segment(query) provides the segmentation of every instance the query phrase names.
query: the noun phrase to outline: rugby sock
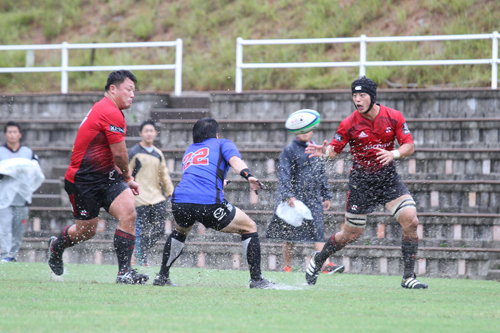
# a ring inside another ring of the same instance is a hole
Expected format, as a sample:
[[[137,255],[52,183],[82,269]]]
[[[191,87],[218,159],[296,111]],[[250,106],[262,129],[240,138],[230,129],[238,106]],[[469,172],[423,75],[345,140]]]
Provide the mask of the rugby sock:
[[[242,241],[244,250],[244,256],[246,257],[250,272],[251,278],[253,280],[259,281],[262,280],[261,267],[261,253],[259,237],[257,232],[245,234],[241,236]]]
[[[175,229],[169,236],[167,240],[164,248],[161,268],[159,274],[165,277],[169,277],[169,269],[182,252],[186,238],[186,236],[181,234]]]
[[[135,245],[135,236],[127,233],[118,229],[116,229],[114,237],[114,248],[118,259],[119,273],[125,272],[131,268],[131,260]]]
[[[338,245],[335,239],[335,234],[333,234],[328,241],[326,241],[324,246],[322,250],[315,256],[315,264],[321,267],[328,258],[333,254],[343,248],[343,246]]]
[[[68,234],[68,231],[71,226],[71,225],[65,227],[57,238],[57,239],[52,245],[52,251],[57,254],[62,254],[66,248],[74,246],[76,243],[71,240]]]
[[[418,237],[413,238],[403,235],[402,238],[402,253],[404,265],[404,273],[403,278],[406,279],[410,277],[413,277],[415,264],[416,256],[418,249],[418,241],[419,241]]]

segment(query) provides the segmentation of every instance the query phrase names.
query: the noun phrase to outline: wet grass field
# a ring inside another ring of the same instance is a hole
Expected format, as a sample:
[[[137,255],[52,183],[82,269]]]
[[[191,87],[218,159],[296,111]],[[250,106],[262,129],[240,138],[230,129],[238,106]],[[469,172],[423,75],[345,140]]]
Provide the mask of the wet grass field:
[[[0,264],[0,332],[7,332],[95,332],[130,331],[153,332],[286,332],[322,331],[375,332],[497,332],[500,325],[500,282],[494,281],[462,280],[421,278],[430,285],[428,290],[405,290],[400,287],[400,277],[374,276],[344,274],[338,275],[321,275],[315,287],[306,286],[303,272],[292,273],[264,272],[267,278],[283,286],[283,290],[248,290],[249,274],[245,271],[174,268],[170,276],[178,287],[156,287],[151,283],[159,267],[147,267],[139,270],[150,274],[150,281],[144,286],[114,284],[117,270],[115,265],[67,265],[62,281],[52,281],[47,264],[19,262]]]

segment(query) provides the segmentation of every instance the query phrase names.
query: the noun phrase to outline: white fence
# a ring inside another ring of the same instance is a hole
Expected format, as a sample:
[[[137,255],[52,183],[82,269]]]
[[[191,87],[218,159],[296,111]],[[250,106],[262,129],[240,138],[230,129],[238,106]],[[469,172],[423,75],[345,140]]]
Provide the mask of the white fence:
[[[499,61],[498,56],[498,43],[499,33],[496,31],[491,34],[449,35],[423,36],[381,37],[368,37],[362,34],[360,37],[344,38],[293,39],[259,40],[245,40],[240,37],[237,38],[236,53],[236,64],[235,89],[237,93],[242,93],[242,69],[273,68],[301,68],[324,67],[359,67],[359,75],[365,75],[367,66],[423,66],[446,65],[490,64],[492,65],[491,79],[491,89],[497,89],[498,76],[497,69]],[[401,61],[367,61],[366,56],[366,49],[367,43],[386,42],[412,42],[429,41],[452,40],[477,40],[480,39],[492,39],[492,57],[488,59],[468,59],[446,60],[423,60]],[[329,44],[331,43],[360,43],[360,49],[359,61],[349,62],[317,62],[295,63],[243,63],[243,45],[273,45],[296,44]]]
[[[28,50],[61,50],[61,67],[0,67],[0,73],[15,73],[38,72],[61,72],[61,93],[65,94],[68,93],[68,72],[87,71],[113,71],[122,69],[129,70],[175,70],[175,95],[180,96],[182,92],[182,67],[183,45],[182,38],[175,41],[151,42],[113,43],[70,44],[66,42],[59,44],[29,45],[0,45],[0,51]],[[115,66],[69,66],[69,60],[68,49],[91,49],[114,48],[141,48],[144,47],[176,47],[175,64],[139,65]]]

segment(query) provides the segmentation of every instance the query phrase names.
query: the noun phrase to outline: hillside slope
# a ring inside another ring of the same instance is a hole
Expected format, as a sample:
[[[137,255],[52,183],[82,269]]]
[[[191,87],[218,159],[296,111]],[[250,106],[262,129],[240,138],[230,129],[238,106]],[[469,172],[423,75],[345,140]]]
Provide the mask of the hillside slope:
[[[247,39],[302,38],[376,36],[490,33],[500,29],[500,2],[493,0],[386,0],[319,0],[315,1],[295,0],[167,0],[44,0],[42,5],[39,0],[1,0],[0,5],[0,44],[41,44],[60,43],[154,41],[184,39],[183,90],[234,90],[235,48],[237,36]],[[415,86],[489,87],[492,66],[477,65],[473,66],[368,68],[366,73],[382,87]],[[257,69],[244,71],[244,90],[275,89],[318,89],[345,88],[358,74],[358,68],[340,68],[334,69],[317,68],[313,69]],[[421,43],[386,43],[368,44],[368,60],[403,60],[491,58],[491,40]],[[308,46],[246,46],[244,52],[246,62],[347,61],[358,61],[359,49],[357,44],[319,45]],[[174,49],[129,49],[125,50],[70,51],[70,65],[110,65],[172,63],[174,59]],[[0,74],[0,91],[7,92],[42,91],[60,91],[60,73],[37,74]],[[172,91],[174,86],[174,71],[137,72],[141,90]],[[101,90],[107,73],[70,73],[69,91]],[[25,66],[25,51],[0,51],[0,67]],[[60,51],[35,51],[35,66],[60,66]]]

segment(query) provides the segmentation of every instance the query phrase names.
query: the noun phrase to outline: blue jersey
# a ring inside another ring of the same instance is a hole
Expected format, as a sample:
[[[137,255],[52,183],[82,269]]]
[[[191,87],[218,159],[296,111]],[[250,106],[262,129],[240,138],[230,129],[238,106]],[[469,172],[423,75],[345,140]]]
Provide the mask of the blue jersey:
[[[230,166],[228,161],[231,157],[236,156],[242,158],[234,143],[225,139],[209,138],[200,143],[191,144],[185,152],[182,163],[183,171],[182,179],[173,193],[171,201],[177,203],[212,204],[217,204],[222,203],[224,199],[223,188],[223,183]]]

